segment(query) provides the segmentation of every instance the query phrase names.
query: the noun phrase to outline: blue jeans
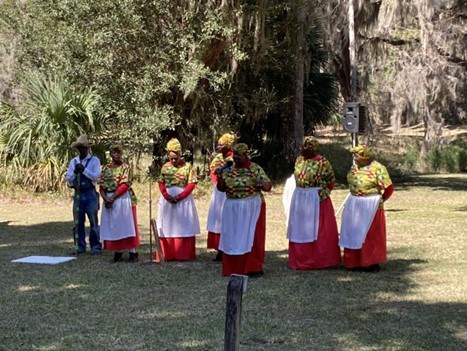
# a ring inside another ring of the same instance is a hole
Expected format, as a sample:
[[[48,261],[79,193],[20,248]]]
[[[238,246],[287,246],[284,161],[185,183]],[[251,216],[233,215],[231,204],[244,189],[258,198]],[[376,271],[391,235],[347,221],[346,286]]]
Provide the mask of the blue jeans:
[[[75,195],[73,206],[73,215],[78,214],[78,252],[81,253],[86,251],[85,230],[85,215],[87,215],[90,225],[89,241],[91,249],[91,252],[100,252],[102,249],[102,245],[100,241],[98,218],[98,210],[99,198],[94,188],[85,192],[81,192],[79,195],[79,204]],[[75,207],[79,205],[79,212]]]

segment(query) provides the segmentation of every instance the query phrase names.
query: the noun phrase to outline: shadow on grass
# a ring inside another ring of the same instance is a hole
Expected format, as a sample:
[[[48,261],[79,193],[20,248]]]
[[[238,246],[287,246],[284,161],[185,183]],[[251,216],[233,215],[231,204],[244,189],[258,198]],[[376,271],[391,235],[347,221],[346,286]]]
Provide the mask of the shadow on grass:
[[[397,190],[410,190],[410,188],[419,186],[432,188],[433,191],[445,190],[452,191],[467,191],[467,178],[461,174],[457,175],[453,174],[448,174],[450,175],[444,177],[441,175],[429,175],[411,176],[403,181],[405,182],[396,184]]]
[[[443,302],[438,303],[419,301],[407,298],[411,291],[419,289],[418,283],[410,276],[423,268],[429,262],[419,259],[403,259],[389,260],[378,274],[351,272],[340,267],[316,271],[294,271],[287,268],[287,250],[268,253],[264,279],[275,282],[266,289],[255,293],[255,302],[258,306],[254,313],[263,313],[266,319],[257,319],[256,323],[266,323],[270,328],[264,332],[268,337],[249,334],[244,344],[254,349],[260,345],[282,343],[294,350],[387,349],[426,350],[449,349],[465,349],[467,345],[461,334],[467,326],[466,311],[467,303]],[[271,303],[287,313],[275,315],[270,309]],[[295,325],[288,336],[282,323]],[[345,348],[342,343],[342,339],[350,342]],[[252,329],[261,328],[259,324]],[[310,342],[307,348],[305,342]]]
[[[111,252],[98,256],[85,255],[73,262],[62,265],[47,267],[6,264],[0,276],[5,287],[4,301],[0,310],[8,323],[0,322],[8,346],[17,343],[17,350],[27,350],[31,343],[43,349],[89,350],[93,349],[222,350],[225,315],[225,300],[228,277],[221,277],[221,264],[212,261],[215,252],[205,250],[205,237],[198,238],[198,260],[188,262],[171,262],[150,267],[140,264],[110,264]],[[421,299],[413,299],[413,291],[421,288],[413,275],[427,266],[427,261],[416,259],[389,259],[378,274],[350,272],[341,267],[315,271],[292,271],[287,266],[287,250],[267,252],[264,277],[250,280],[243,301],[241,344],[244,350],[315,350],[373,349],[424,350],[461,350],[467,347],[463,334],[467,327],[466,316],[467,304],[459,302],[425,302]],[[10,222],[1,222],[0,250],[2,261],[16,255],[37,254],[60,255],[69,248],[71,241],[70,222],[59,222],[28,226],[17,226]],[[149,248],[147,242],[138,249],[142,258],[147,254]],[[48,328],[38,327],[44,315],[48,315]],[[77,323],[80,328],[69,328]]]

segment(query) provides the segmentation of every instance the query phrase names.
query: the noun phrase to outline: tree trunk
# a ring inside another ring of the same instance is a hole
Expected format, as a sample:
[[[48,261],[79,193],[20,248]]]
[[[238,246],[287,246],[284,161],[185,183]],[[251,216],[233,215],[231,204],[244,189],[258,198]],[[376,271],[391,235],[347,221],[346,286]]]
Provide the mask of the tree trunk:
[[[284,145],[287,160],[293,162],[298,154],[301,146],[304,135],[303,106],[303,95],[305,72],[305,59],[307,56],[307,52],[305,32],[306,14],[305,5],[302,5],[300,1],[292,1],[293,15],[297,22],[297,30],[295,38],[295,64],[294,85],[290,103],[291,111],[290,109],[291,118],[284,118],[284,121],[288,121],[289,126],[285,126],[284,130],[289,131],[288,138],[288,146]]]

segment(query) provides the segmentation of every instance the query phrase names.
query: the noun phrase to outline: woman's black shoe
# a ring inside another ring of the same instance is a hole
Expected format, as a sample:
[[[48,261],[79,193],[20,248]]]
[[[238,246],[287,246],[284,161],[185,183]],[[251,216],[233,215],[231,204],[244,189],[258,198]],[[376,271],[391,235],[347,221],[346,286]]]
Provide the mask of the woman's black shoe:
[[[374,273],[380,272],[380,268],[379,264],[375,264],[367,267],[364,268],[366,268],[365,272]]]
[[[123,253],[121,252],[115,252],[114,254],[113,263],[115,263],[122,262],[123,260]]]
[[[216,257],[212,260],[216,262],[222,261],[222,251],[218,251]]]
[[[247,273],[248,277],[253,278],[255,278],[263,276],[264,274],[263,270],[260,271]]]
[[[139,258],[138,260],[138,253],[136,252],[134,253],[132,252],[129,253],[129,258],[128,262],[131,263],[133,263],[138,262]]]

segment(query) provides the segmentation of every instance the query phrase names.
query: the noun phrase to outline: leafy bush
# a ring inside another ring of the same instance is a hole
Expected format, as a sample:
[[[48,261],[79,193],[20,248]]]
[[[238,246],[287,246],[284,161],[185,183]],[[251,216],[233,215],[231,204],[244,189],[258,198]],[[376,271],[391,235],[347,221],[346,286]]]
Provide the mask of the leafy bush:
[[[420,156],[420,147],[418,143],[414,142],[408,146],[407,151],[404,157],[404,161],[403,166],[404,170],[411,171],[415,170],[416,167]]]
[[[465,171],[467,163],[466,143],[462,141],[463,142],[454,143],[436,148],[432,149],[424,156],[424,160],[428,166],[431,171],[437,172],[442,171],[446,171],[452,173],[456,173]]]

